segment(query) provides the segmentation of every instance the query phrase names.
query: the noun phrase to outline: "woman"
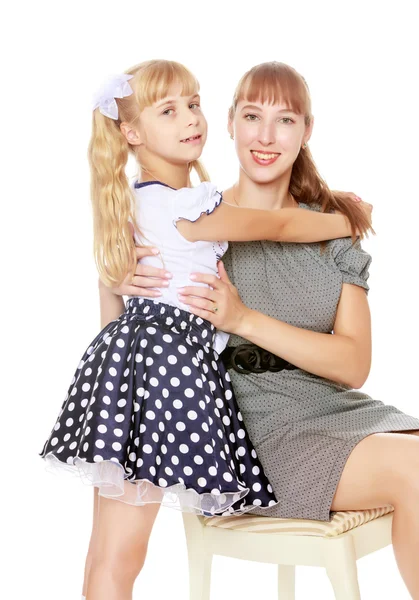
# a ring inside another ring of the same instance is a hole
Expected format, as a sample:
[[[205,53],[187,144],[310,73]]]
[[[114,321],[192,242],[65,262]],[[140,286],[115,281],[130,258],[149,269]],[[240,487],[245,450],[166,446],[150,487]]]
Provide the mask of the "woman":
[[[229,371],[247,428],[279,502],[277,506],[260,513],[267,516],[329,520],[331,511],[366,509],[389,504],[394,505],[393,542],[396,559],[403,578],[412,596],[419,599],[419,576],[417,570],[417,549],[419,542],[419,522],[411,519],[419,504],[419,487],[415,481],[419,459],[419,419],[352,389],[360,388],[367,379],[371,362],[370,318],[366,294],[370,258],[359,245],[346,238],[322,244],[298,245],[267,242],[233,243],[225,257],[226,268],[234,287],[221,264],[219,280],[198,274],[196,281],[210,284],[214,288],[190,287],[182,290],[183,301],[189,304],[191,311],[231,334],[230,347],[251,343],[258,348],[241,348],[232,362],[250,372]],[[266,63],[253,68],[239,82],[229,114],[229,132],[234,139],[240,164],[239,182],[223,194],[224,201],[243,206],[274,208],[297,206],[313,210],[339,208],[350,213],[350,207],[340,206],[318,174],[307,146],[313,123],[308,89],[302,77],[291,68],[279,63]],[[148,287],[159,287],[161,273],[139,266],[134,282],[113,290],[117,304],[117,294],[156,296]],[[262,348],[285,360],[275,361],[271,370],[254,373],[254,359],[264,358]],[[138,257],[148,255],[149,249],[138,249]]]

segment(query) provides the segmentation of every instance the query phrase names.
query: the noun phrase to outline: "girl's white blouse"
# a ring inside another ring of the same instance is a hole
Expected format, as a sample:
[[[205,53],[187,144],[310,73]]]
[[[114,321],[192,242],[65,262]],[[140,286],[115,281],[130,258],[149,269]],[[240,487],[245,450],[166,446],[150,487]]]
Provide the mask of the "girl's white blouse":
[[[141,183],[133,182],[132,187],[135,199],[135,211],[137,223],[142,235],[135,234],[136,244],[158,247],[160,255],[146,257],[140,260],[141,264],[164,268],[172,273],[173,277],[169,281],[169,287],[156,288],[163,294],[154,301],[165,303],[189,312],[189,307],[181,302],[178,297],[178,288],[186,286],[206,286],[206,284],[195,282],[189,278],[192,272],[212,274],[218,276],[217,262],[228,249],[228,242],[213,242],[205,241],[191,242],[185,239],[177,229],[176,222],[183,218],[194,222],[204,213],[209,214],[217,208],[222,200],[222,196],[210,182],[204,182],[193,188],[182,188],[177,190],[159,182],[153,181]],[[229,337],[227,333],[217,330],[212,347],[219,353],[226,347]]]

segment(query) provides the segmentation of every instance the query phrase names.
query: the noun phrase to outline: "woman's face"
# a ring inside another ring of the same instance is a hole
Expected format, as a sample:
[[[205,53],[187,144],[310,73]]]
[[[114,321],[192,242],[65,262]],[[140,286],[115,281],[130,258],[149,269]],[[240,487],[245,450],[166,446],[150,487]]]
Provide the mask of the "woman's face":
[[[256,102],[241,100],[237,105],[233,119],[229,123],[229,133],[234,135],[236,150],[241,167],[251,180],[260,183],[267,183],[289,175],[302,146],[310,138],[312,125],[306,127],[304,115],[296,114],[285,105]]]

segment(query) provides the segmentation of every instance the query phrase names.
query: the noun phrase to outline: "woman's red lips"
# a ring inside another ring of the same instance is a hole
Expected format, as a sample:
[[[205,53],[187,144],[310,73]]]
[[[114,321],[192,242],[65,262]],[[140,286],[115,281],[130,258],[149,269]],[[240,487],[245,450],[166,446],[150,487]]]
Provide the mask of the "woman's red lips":
[[[252,157],[256,163],[260,165],[267,166],[273,164],[277,159],[280,155],[280,153],[272,152],[264,152],[255,150],[251,150]]]

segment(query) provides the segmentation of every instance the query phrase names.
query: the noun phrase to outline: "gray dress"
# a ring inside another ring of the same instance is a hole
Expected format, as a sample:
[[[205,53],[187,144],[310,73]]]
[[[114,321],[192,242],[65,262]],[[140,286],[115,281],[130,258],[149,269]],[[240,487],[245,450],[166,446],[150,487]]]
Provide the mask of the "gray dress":
[[[345,464],[351,452],[358,442],[372,433],[419,429],[419,419],[404,413],[395,407],[372,399],[368,395],[299,369],[274,373],[252,374],[239,374],[233,370],[229,371],[244,420],[260,460],[275,492],[279,504],[266,510],[256,509],[251,513],[284,518],[296,518],[329,521],[332,517],[330,507]],[[261,242],[232,243],[223,260],[229,275],[247,306],[291,325],[318,332],[332,333],[343,282],[360,286],[367,290],[368,270],[371,258],[361,247],[359,240],[353,245],[350,237],[327,242],[322,255],[320,244],[304,244]],[[247,341],[237,336],[231,336],[229,344],[234,346]]]

